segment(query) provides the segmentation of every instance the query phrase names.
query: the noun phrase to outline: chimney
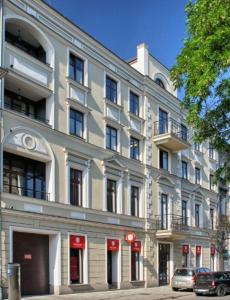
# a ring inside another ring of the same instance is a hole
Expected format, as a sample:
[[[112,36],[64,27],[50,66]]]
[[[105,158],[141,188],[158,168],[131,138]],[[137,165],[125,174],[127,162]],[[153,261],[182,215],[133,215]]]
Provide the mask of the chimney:
[[[143,43],[137,46],[137,61],[138,65],[137,67],[138,71],[142,73],[144,75],[149,75],[149,54],[148,45],[144,43]]]

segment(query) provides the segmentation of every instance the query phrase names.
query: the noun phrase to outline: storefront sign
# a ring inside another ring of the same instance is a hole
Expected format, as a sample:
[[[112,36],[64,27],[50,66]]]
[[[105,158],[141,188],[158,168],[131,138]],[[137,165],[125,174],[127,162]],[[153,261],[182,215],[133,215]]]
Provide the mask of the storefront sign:
[[[127,241],[129,243],[133,243],[136,239],[136,234],[133,232],[131,232],[125,235],[125,241]]]
[[[201,246],[196,246],[196,254],[197,256],[201,255]]]
[[[32,254],[24,254],[24,259],[27,260],[32,260]]]
[[[182,248],[182,253],[184,254],[188,254],[189,252],[189,245],[183,245]]]
[[[210,247],[210,255],[213,256],[215,255],[215,245],[212,244]]]
[[[134,252],[141,252],[141,242],[139,241],[133,241],[135,242],[131,243],[131,251]]]
[[[107,242],[107,250],[112,251],[119,251],[119,240],[113,239],[108,239]]]
[[[84,249],[85,247],[85,237],[83,236],[79,236],[71,235],[70,238],[70,248],[79,249]]]

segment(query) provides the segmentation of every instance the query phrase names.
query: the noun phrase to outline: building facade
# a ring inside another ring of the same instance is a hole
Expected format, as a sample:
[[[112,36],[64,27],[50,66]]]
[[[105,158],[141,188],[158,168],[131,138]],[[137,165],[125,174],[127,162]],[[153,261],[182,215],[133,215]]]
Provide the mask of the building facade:
[[[103,290],[114,288],[148,287],[169,284],[175,268],[183,266],[203,266],[218,270],[218,253],[212,245],[211,235],[214,229],[218,212],[226,213],[228,189],[223,197],[220,205],[218,189],[213,182],[213,175],[218,165],[218,155],[208,142],[201,145],[193,144],[191,131],[186,127],[185,115],[169,77],[169,71],[150,54],[146,45],[142,44],[137,47],[137,57],[128,63],[124,61],[44,2],[37,0],[6,0],[2,2],[1,66],[9,72],[1,82],[1,231],[1,270],[4,292],[6,293],[7,262],[21,263],[22,295],[73,293],[83,290]],[[129,244],[126,238],[129,233],[135,234],[136,240]]]

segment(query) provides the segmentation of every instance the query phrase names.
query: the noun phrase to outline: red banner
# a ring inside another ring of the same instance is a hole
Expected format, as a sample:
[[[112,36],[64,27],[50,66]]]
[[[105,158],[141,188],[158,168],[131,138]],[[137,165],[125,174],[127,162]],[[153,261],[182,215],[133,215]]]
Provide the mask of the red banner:
[[[189,245],[183,245],[182,248],[182,253],[184,254],[188,254],[189,252]]]
[[[71,235],[70,238],[70,248],[79,249],[84,249],[85,247],[85,237],[83,236],[79,236]]]
[[[210,255],[213,256],[215,255],[215,245],[212,244],[210,247]]]
[[[201,255],[201,246],[196,246],[196,254],[197,256]]]
[[[113,239],[108,239],[107,242],[107,250],[112,251],[119,251],[119,240]]]
[[[134,252],[141,252],[141,242],[139,241],[133,241],[135,242],[131,243],[131,251]]]

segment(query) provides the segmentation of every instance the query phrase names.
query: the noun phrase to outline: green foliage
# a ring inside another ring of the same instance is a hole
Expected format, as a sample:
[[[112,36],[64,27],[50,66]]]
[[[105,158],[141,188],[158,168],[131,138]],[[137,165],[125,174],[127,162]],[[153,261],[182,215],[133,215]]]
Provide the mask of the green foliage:
[[[225,154],[226,163],[218,170],[217,175],[222,176],[228,181],[230,181],[230,81],[230,0],[197,0],[190,3],[186,6],[188,36],[184,42],[184,46],[177,58],[177,62],[171,71],[171,76],[176,88],[184,87],[185,91],[185,95],[181,106],[188,111],[187,123],[194,128],[196,133],[194,137],[199,143],[208,139],[213,145],[217,151]]]

